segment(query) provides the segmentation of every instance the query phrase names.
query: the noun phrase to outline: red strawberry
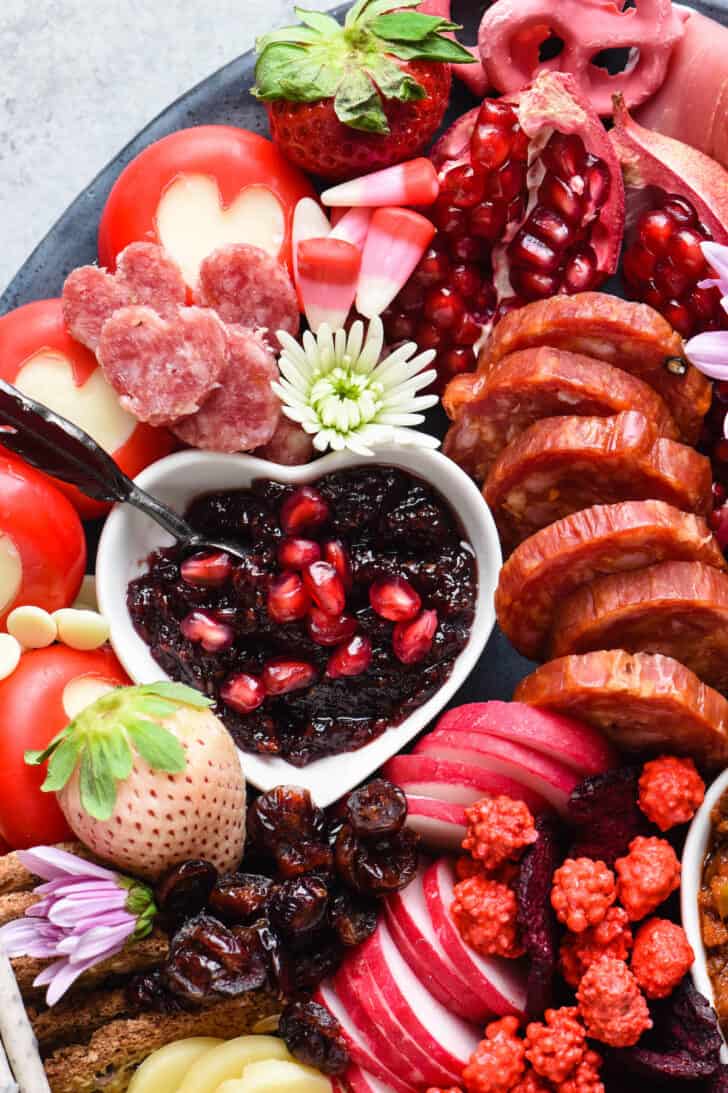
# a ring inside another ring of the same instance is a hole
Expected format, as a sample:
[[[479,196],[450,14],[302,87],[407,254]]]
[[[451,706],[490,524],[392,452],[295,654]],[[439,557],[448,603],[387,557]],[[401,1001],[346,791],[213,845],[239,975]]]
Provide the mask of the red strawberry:
[[[276,31],[259,40],[254,95],[267,102],[272,136],[288,159],[304,170],[335,181],[347,178],[413,158],[425,148],[440,125],[448,103],[451,83],[450,63],[472,63],[473,55],[444,34],[460,28],[449,20],[412,11],[421,0],[358,0],[348,13],[343,27],[327,14],[295,9],[303,24]]]

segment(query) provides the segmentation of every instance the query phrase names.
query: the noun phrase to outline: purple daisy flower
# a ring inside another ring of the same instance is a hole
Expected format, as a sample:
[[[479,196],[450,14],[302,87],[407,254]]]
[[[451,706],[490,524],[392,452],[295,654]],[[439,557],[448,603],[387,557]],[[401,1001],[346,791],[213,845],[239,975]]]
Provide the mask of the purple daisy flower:
[[[150,934],[156,909],[151,891],[146,885],[54,847],[39,846],[27,851],[18,851],[18,857],[26,868],[46,882],[34,889],[40,899],[27,910],[24,918],[11,922],[0,928],[0,946],[9,957],[23,956],[55,960],[36,977],[34,986],[48,986],[46,1001],[49,1006],[54,1005],[82,973],[119,952],[130,939],[137,940]]]

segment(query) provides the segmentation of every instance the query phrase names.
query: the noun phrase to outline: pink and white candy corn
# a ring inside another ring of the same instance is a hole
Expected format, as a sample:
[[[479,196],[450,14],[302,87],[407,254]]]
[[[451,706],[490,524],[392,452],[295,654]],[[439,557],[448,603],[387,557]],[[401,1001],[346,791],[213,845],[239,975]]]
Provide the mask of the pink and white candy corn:
[[[370,318],[382,314],[408,280],[435,235],[435,226],[425,217],[409,209],[399,208],[382,208],[374,212],[361,261],[361,269],[356,299],[357,310],[365,317]]]
[[[374,209],[362,207],[360,208],[354,207],[345,212],[338,220],[331,233],[331,237],[341,239],[351,243],[359,249],[363,249],[368,233]]]
[[[429,159],[421,157],[343,183],[324,192],[321,196],[322,202],[328,206],[372,207],[397,206],[425,206],[433,204],[439,194],[439,184],[435,168]]]
[[[298,259],[297,252],[299,243],[311,238],[325,238],[330,233],[330,225],[326,214],[318,202],[311,198],[306,197],[299,200],[294,210],[291,233],[292,247],[292,261],[294,282],[297,286],[298,278],[297,265]],[[303,302],[299,295],[299,304],[303,307]]]
[[[360,251],[352,243],[329,237],[304,240],[297,246],[297,287],[307,320],[312,331],[316,334],[322,323],[328,323],[332,330],[343,328],[356,294],[361,261]]]

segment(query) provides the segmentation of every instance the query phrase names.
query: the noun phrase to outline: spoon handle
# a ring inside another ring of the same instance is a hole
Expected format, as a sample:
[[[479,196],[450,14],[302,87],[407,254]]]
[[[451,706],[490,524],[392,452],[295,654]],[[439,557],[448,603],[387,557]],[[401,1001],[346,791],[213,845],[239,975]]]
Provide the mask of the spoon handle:
[[[197,537],[192,528],[177,514],[137,486],[91,436],[70,421],[20,392],[16,387],[0,380],[0,444],[38,469],[74,486],[91,499],[107,502],[126,502],[141,510],[179,541],[192,541]]]

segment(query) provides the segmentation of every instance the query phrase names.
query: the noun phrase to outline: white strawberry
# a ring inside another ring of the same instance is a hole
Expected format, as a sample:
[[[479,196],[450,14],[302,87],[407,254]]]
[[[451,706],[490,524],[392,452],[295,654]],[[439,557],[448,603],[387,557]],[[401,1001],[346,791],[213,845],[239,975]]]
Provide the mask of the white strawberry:
[[[156,879],[172,865],[193,858],[205,858],[223,872],[235,870],[243,855],[245,832],[245,781],[236,747],[221,721],[209,709],[210,701],[198,692],[178,684],[161,683],[114,690],[85,709],[42,753],[28,753],[25,760],[36,765],[50,759],[43,790],[56,792],[60,806],[75,835],[98,856],[122,870],[149,879]]]

